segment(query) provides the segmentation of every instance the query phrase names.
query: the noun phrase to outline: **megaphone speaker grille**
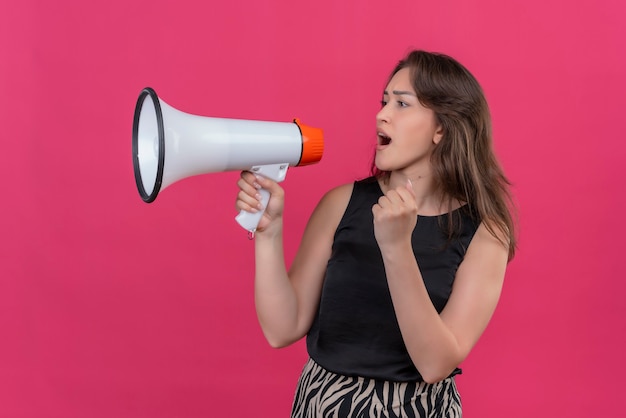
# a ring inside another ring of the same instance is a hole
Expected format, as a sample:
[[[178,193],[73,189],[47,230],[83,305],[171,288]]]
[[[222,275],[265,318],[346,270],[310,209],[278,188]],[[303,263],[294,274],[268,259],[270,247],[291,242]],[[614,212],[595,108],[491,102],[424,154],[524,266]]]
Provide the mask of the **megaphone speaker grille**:
[[[134,174],[138,191],[144,201],[149,203],[155,200],[162,184],[165,158],[165,135],[162,111],[157,94],[152,88],[147,87],[142,90],[137,101],[134,114],[132,141]]]

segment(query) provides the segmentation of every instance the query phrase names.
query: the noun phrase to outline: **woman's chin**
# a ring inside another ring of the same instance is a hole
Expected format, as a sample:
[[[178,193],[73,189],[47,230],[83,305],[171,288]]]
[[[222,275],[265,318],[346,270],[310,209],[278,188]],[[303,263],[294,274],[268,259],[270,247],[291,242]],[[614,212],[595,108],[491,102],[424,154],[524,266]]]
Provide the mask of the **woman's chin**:
[[[381,158],[377,155],[374,161],[374,164],[377,169],[381,171],[392,171],[392,167]]]

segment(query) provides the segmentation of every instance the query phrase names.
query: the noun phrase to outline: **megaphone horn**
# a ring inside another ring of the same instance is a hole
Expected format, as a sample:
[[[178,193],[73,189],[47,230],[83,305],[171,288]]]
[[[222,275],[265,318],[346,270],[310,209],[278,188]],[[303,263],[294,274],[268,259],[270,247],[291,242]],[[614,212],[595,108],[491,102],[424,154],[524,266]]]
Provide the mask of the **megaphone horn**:
[[[319,162],[323,154],[324,144],[322,130],[305,125],[295,118],[293,122],[276,122],[206,117],[185,113],[170,106],[159,98],[152,88],[146,87],[141,92],[137,101],[134,114],[132,138],[134,177],[140,196],[147,203],[153,202],[161,190],[174,183],[187,177],[214,172],[250,170],[279,182],[284,180],[289,166],[302,166]],[[250,232],[254,232],[263,214],[260,210],[256,213],[240,212],[236,219],[241,226]],[[263,209],[267,206],[270,194],[262,188],[261,193]]]

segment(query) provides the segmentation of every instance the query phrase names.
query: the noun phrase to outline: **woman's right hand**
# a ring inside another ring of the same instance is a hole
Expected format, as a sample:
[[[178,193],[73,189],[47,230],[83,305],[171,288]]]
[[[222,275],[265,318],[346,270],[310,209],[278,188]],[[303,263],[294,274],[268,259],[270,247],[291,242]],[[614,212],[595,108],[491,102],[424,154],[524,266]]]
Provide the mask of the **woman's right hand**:
[[[281,228],[284,203],[284,191],[277,182],[262,176],[256,175],[249,171],[242,171],[240,178],[237,183],[240,190],[237,197],[236,204],[237,210],[255,213],[262,209],[261,196],[258,191],[262,188],[269,192],[270,196],[267,207],[257,226],[256,233],[263,233],[269,230]]]

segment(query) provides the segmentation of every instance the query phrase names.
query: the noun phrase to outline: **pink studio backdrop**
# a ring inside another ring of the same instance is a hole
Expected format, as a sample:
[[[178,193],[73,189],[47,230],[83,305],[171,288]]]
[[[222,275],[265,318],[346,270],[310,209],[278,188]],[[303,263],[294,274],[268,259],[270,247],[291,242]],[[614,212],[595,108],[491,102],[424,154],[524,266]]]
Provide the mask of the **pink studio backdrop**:
[[[234,220],[235,172],[194,177],[166,188],[151,206],[142,202],[134,185],[131,154],[132,113],[139,90],[150,85],[168,103],[183,111],[209,116],[281,121],[299,117],[304,123],[325,129],[326,151],[319,165],[290,169],[283,187],[287,190],[286,253],[291,261],[309,213],[327,188],[365,176],[373,153],[374,117],[388,71],[411,48],[441,51],[459,58],[482,82],[492,108],[497,151],[512,182],[520,211],[520,250],[510,267],[500,305],[487,332],[463,366],[464,374],[458,379],[467,417],[580,417],[620,415],[623,388],[625,336],[624,227],[624,109],[626,62],[625,6],[618,0],[415,1],[242,1],[238,2],[113,0],[106,2],[24,0],[0,3],[0,169],[2,205],[0,227],[0,418],[63,417],[288,417],[296,380],[306,356],[302,342],[283,350],[269,349],[260,332],[253,308],[253,244]]]

